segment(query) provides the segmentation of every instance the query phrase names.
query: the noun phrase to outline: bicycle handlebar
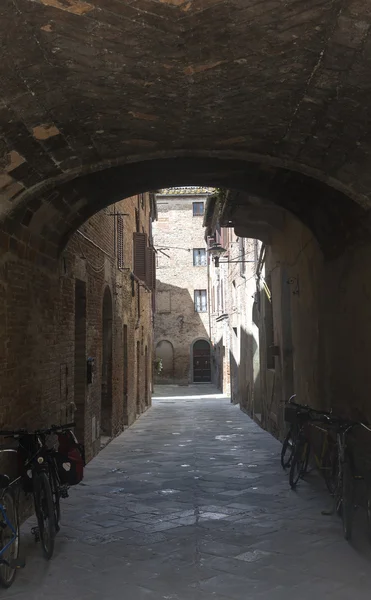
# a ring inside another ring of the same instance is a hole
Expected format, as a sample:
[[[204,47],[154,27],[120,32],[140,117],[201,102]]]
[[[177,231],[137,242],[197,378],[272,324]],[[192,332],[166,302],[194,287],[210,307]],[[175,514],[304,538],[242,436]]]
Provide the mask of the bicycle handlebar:
[[[64,431],[75,427],[76,423],[70,423],[62,425],[53,425],[49,428],[41,429],[30,431],[26,429],[8,430],[0,430],[0,436],[10,436],[10,437],[22,435],[42,435],[51,433],[55,432]]]

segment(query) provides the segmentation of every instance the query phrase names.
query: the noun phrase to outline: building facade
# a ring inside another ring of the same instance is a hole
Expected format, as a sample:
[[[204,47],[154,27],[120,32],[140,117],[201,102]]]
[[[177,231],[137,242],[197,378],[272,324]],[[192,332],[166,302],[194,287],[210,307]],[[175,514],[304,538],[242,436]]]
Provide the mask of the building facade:
[[[61,386],[61,421],[65,416],[62,411],[69,408],[77,425],[77,435],[85,444],[88,458],[95,456],[102,446],[128,426],[149,406],[151,401],[153,332],[152,295],[154,287],[152,233],[152,222],[156,214],[154,195],[147,193],[132,197],[112,205],[95,215],[74,234],[65,251],[62,259],[65,271],[61,280],[62,289],[60,313],[61,322],[70,336],[72,353],[66,346],[68,354],[64,365],[60,368]],[[65,319],[67,307],[69,319]]]
[[[123,200],[96,214],[75,232],[60,255],[53,269],[46,263],[40,261],[33,275],[32,287],[25,283],[29,265],[25,259],[10,257],[8,267],[13,269],[12,281],[14,297],[22,294],[23,310],[13,319],[0,317],[2,335],[9,335],[11,327],[15,333],[6,347],[1,346],[1,358],[7,366],[8,386],[2,385],[3,406],[0,417],[3,426],[34,428],[75,421],[77,437],[85,444],[87,461],[91,459],[107,441],[118,434],[151,404],[153,328],[152,309],[153,269],[143,269],[154,255],[151,238],[152,220],[155,216],[155,198],[148,193]],[[18,348],[21,338],[28,349],[27,354],[20,362]],[[134,251],[139,241],[144,247],[142,254]]]
[[[214,256],[210,263],[211,309],[211,339],[217,350],[215,354],[217,372],[224,370],[217,380],[219,387],[226,390],[230,382],[232,400],[275,436],[281,438],[285,435],[284,406],[289,397],[296,392],[298,402],[316,407],[331,408],[341,414],[344,410],[334,391],[337,385],[333,372],[325,367],[334,335],[320,335],[325,327],[331,331],[333,306],[326,306],[320,299],[320,289],[331,284],[323,277],[324,261],[318,242],[311,231],[288,211],[269,208],[269,214],[263,202],[244,194],[229,192],[224,198],[222,194],[209,199],[205,217],[206,233],[209,246],[220,246],[208,253],[218,256],[216,269]],[[347,408],[347,416],[367,420],[367,408],[355,405]],[[243,256],[248,261],[244,264],[236,262]],[[224,353],[217,348],[223,339]],[[229,365],[223,367],[220,355]]]
[[[212,227],[205,219],[206,237],[209,249],[210,329],[210,334],[213,351],[212,358],[215,374],[215,382],[219,389],[230,396],[232,402],[244,406],[250,406],[254,397],[256,406],[260,392],[259,353],[259,332],[253,316],[256,259],[258,251],[258,241],[237,237],[232,228],[222,228],[216,219]]]
[[[208,291],[208,274],[207,249],[204,236],[203,222],[205,205],[210,192],[208,188],[171,188],[156,195],[158,219],[154,224],[153,231],[157,262],[155,333],[155,349],[157,361],[161,361],[162,371],[156,374],[156,382],[184,384],[210,382],[212,378],[209,332]]]

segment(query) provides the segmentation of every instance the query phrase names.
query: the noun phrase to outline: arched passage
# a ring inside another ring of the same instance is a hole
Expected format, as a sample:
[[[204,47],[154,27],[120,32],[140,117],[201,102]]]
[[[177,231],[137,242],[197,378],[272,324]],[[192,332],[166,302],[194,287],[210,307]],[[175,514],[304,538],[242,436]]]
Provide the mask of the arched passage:
[[[210,343],[206,340],[198,340],[193,343],[192,348],[192,354],[191,358],[192,364],[192,379],[193,383],[207,383],[211,382],[211,356]]]
[[[266,157],[227,158],[222,155],[216,157],[212,154],[198,156],[196,152],[191,156],[181,156],[141,161],[105,168],[83,174],[71,173],[71,180],[50,182],[45,191],[37,187],[19,196],[12,205],[12,210],[2,225],[4,232],[12,232],[20,237],[20,245],[27,236],[28,244],[46,247],[49,255],[57,256],[65,246],[73,233],[87,219],[110,204],[137,193],[159,188],[190,184],[234,189],[255,198],[255,202],[263,204],[266,213],[276,208],[290,211],[314,233],[324,253],[330,257],[342,252],[345,245],[370,236],[370,226],[367,217],[367,197],[354,195],[337,181],[327,177],[323,172],[310,170],[311,176],[304,173],[309,170],[299,163],[292,163],[292,170],[288,169],[284,161],[271,161]]]
[[[112,433],[112,362],[113,358],[112,337],[112,318],[113,314],[112,299],[111,293],[108,286],[104,290],[102,314],[102,339],[101,392],[101,435],[105,437],[111,437]]]
[[[162,370],[158,378],[160,380],[167,380],[171,381],[174,376],[174,350],[173,346],[171,342],[167,340],[162,340],[156,344],[156,350],[155,354],[156,358],[162,361]]]

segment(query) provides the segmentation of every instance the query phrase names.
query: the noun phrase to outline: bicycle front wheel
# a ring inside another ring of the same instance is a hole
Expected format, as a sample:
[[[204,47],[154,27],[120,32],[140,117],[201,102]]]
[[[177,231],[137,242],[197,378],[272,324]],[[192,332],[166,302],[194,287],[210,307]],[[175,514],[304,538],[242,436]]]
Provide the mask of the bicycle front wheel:
[[[332,448],[327,451],[323,459],[321,469],[323,472],[325,482],[328,490],[333,497],[338,487],[339,473],[339,461],[337,452],[336,448]]]
[[[306,473],[308,465],[310,448],[309,444],[306,440],[298,445],[294,453],[291,463],[289,478],[289,482],[292,489],[295,488],[300,478]]]
[[[40,540],[45,558],[49,560],[52,556],[54,551],[54,544],[56,532],[54,506],[52,492],[48,475],[44,471],[36,475],[34,483],[34,496],[35,508],[39,529]]]
[[[17,560],[19,556],[19,521],[17,505],[12,489],[6,489],[0,501],[2,507],[0,514],[1,523],[0,532],[0,544],[2,551],[0,557],[5,562],[0,565],[0,585],[8,589],[12,584],[15,578],[16,572],[16,566],[13,565]]]
[[[352,530],[354,506],[354,483],[352,470],[348,460],[343,464],[342,487],[342,517],[344,538],[348,541],[352,538]]]
[[[56,534],[60,529],[60,520],[61,516],[60,505],[60,491],[57,479],[55,474],[51,472],[50,477],[50,483],[52,492],[53,504],[54,508],[55,526]]]
[[[294,438],[292,428],[290,428],[283,442],[281,453],[281,465],[283,469],[287,469],[290,466],[294,450]]]

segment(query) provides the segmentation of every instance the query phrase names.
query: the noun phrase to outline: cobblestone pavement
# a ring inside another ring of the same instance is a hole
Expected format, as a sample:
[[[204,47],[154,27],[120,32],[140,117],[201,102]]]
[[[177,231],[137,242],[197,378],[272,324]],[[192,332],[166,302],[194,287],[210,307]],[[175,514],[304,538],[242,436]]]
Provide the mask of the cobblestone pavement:
[[[289,597],[301,600],[313,599],[362,600],[370,597],[370,557],[362,532],[363,514],[355,536],[355,547],[343,541],[340,523],[336,517],[323,517],[321,511],[329,501],[321,482],[314,476],[300,485],[297,493],[290,492],[286,473],[282,472],[279,463],[280,444],[224,398],[216,395],[211,387],[161,389],[153,407],[132,427],[108,446],[87,468],[84,483],[71,491],[70,499],[63,503],[63,527],[57,539],[55,557],[48,563],[42,559],[40,548],[34,546],[26,523],[23,544],[28,566],[18,574],[14,586],[2,595],[22,600],[70,600],[90,598],[113,600],[285,600]]]

